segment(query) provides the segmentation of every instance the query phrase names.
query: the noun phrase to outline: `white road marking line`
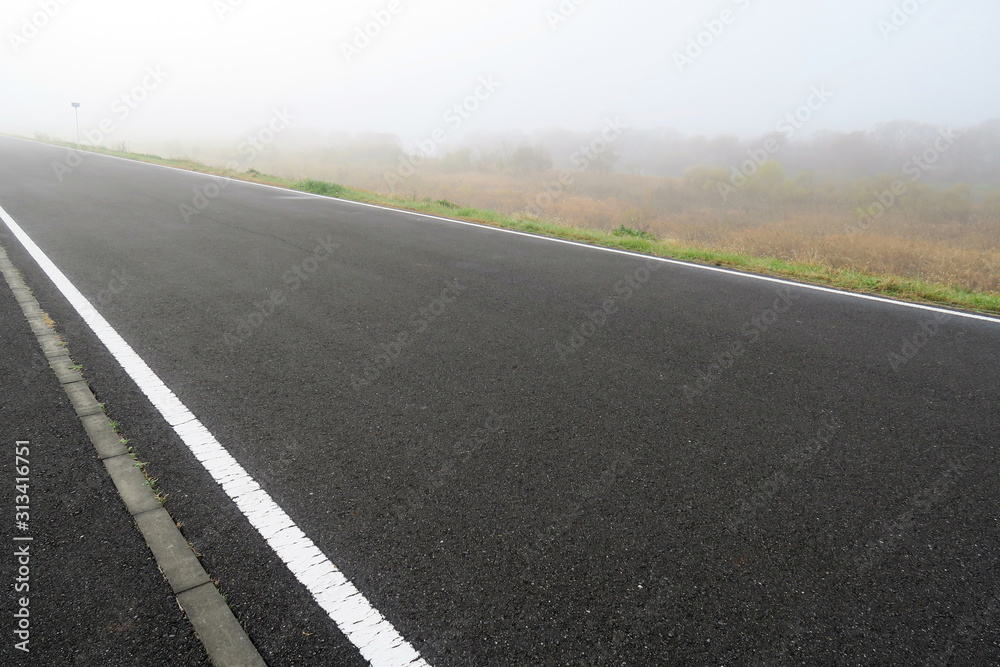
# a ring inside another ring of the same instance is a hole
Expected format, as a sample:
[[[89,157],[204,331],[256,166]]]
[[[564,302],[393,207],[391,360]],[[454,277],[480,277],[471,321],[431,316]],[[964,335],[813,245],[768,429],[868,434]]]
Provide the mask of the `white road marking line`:
[[[305,197],[318,198],[441,221],[583,248],[645,259],[650,259],[687,268],[708,271],[838,295],[844,297],[873,301],[887,304],[1000,324],[1000,318],[959,310],[955,310],[822,286],[729,269],[600,246],[550,237],[440,216],[317,194],[291,190],[277,186],[203,173],[155,163],[150,163],[98,153],[91,154],[131,163],[163,168],[207,178],[222,179],[236,183],[278,190],[285,193],[294,192]],[[4,137],[10,139],[56,148],[52,145],[18,137]]]
[[[1,206],[0,217],[28,252],[81,316],[178,435],[295,576],[310,592],[323,609],[374,667],[426,667],[426,663],[417,652],[330,561],[157,376]]]

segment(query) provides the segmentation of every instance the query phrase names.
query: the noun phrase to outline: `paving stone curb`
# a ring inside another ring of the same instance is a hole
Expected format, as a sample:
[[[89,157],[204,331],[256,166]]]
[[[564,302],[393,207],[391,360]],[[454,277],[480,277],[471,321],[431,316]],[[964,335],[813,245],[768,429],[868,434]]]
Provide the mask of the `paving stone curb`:
[[[74,367],[68,350],[4,250],[0,245],[0,269],[30,325],[42,351],[65,391],[125,505],[153,554],[159,568],[170,585],[180,606],[192,624],[212,663],[217,667],[267,667],[265,663],[176,525],[147,482],[138,465],[118,436],[80,371]]]

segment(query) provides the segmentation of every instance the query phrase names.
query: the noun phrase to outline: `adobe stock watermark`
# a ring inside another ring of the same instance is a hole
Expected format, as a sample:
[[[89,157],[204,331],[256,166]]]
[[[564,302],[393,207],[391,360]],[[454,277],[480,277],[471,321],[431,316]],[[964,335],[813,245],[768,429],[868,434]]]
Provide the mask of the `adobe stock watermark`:
[[[401,331],[389,342],[381,346],[384,353],[379,355],[363,369],[362,373],[351,378],[352,388],[357,389],[370,385],[387,369],[392,366],[415,340],[417,336],[426,331],[432,323],[439,319],[468,287],[460,283],[458,277],[447,282],[439,294],[409,317],[409,325],[412,330]]]
[[[844,232],[850,236],[869,229],[885,213],[896,206],[907,193],[909,188],[908,182],[901,179],[895,179],[888,190],[884,190],[876,195],[876,199],[866,207],[860,207],[856,212],[859,221],[845,225]],[[938,129],[938,136],[932,145],[928,147],[921,153],[913,156],[904,163],[901,170],[904,176],[909,176],[909,183],[916,183],[953,147],[960,135],[950,129]]]
[[[629,126],[622,122],[619,117],[606,119],[604,129],[586,145],[580,147],[570,156],[570,163],[580,171],[586,170],[606,152],[611,149],[614,143],[622,136]],[[547,182],[542,186],[545,190],[526,202],[526,212],[535,216],[541,216],[543,211],[557,201],[575,181],[574,172],[566,169],[560,172],[556,179]]]
[[[591,536],[578,527],[574,532],[575,524],[595,512],[595,507],[601,499],[607,496],[627,482],[627,478],[641,459],[638,451],[632,452],[626,450],[617,452],[610,460],[602,460],[603,465],[599,475],[589,478],[570,493],[560,495],[545,525],[535,534],[534,539],[526,539],[516,553],[523,564],[521,568],[524,573],[537,573],[540,566],[553,557],[553,553],[574,540],[585,541]],[[633,616],[627,620],[636,623],[638,619],[631,609],[622,608],[610,614],[609,621],[623,621],[622,617]],[[616,655],[611,659],[602,659],[596,654],[592,654],[587,661],[579,664],[620,664],[621,655]],[[538,620],[523,614],[519,621],[527,626]],[[535,577],[522,575],[526,581],[533,581]],[[601,644],[595,644],[592,649],[599,649]],[[669,594],[668,589],[661,594]]]
[[[105,289],[98,292],[95,297],[95,300],[98,305],[105,305],[113,300],[115,296],[123,292],[135,281],[134,277],[124,270],[112,269],[112,278],[109,280]]]
[[[19,53],[21,49],[41,33],[46,26],[58,15],[63,7],[68,4],[70,0],[38,0],[37,5],[38,9],[29,15],[23,17],[17,32],[12,31],[8,32],[8,41],[15,53]]]
[[[582,321],[572,328],[570,335],[565,344],[561,342],[555,343],[555,351],[562,361],[566,361],[568,357],[582,348],[608,324],[609,318],[618,312],[621,305],[629,300],[650,281],[652,273],[662,268],[662,262],[649,258],[643,265],[628,274],[614,285],[614,294],[606,298],[596,309],[585,311]]]
[[[907,363],[919,354],[939,332],[941,323],[950,319],[951,315],[941,312],[936,312],[930,320],[921,321],[917,331],[903,338],[902,345],[897,352],[888,352],[887,359],[893,371],[898,372]]]
[[[534,565],[549,546],[557,542],[560,537],[569,531],[579,518],[585,514],[589,504],[606,493],[626,474],[632,469],[637,458],[629,452],[622,452],[605,465],[599,476],[590,479],[583,483],[574,493],[575,498],[552,517],[544,529],[530,542],[526,542],[522,554],[528,568]]]
[[[213,0],[212,7],[220,21],[226,20],[227,16],[235,11],[244,5],[246,0]]]
[[[13,515],[14,526],[18,532],[13,535],[13,567],[14,577],[11,590],[19,596],[15,598],[14,626],[15,648],[26,653],[30,652],[31,619],[30,602],[31,568],[31,553],[30,548],[33,538],[30,534],[31,506],[30,492],[31,481],[30,474],[31,442],[17,440],[14,446],[14,509]]]
[[[244,316],[235,318],[236,323],[231,332],[227,331],[223,337],[223,342],[231,349],[249,339],[255,331],[261,327],[267,319],[274,315],[278,307],[287,303],[288,295],[281,287],[270,291],[267,298],[255,303],[252,308]],[[282,276],[282,283],[289,292],[297,292],[307,283],[323,263],[329,260],[340,244],[334,242],[329,234],[325,239],[317,239],[310,255],[287,270]]]
[[[586,0],[561,0],[556,8],[547,10],[545,16],[550,29],[555,30],[563,23],[567,21],[574,16],[580,7],[588,1]]]
[[[748,160],[737,166],[731,167],[729,183],[719,182],[717,188],[723,201],[726,202],[731,195],[743,188],[764,164],[780,152],[783,146],[774,136],[765,139],[761,147],[748,150]],[[796,109],[782,117],[775,125],[775,131],[785,135],[786,139],[790,139],[800,129],[813,118],[815,114],[832,98],[833,94],[824,85],[812,88],[805,102]]]
[[[725,518],[724,523],[728,531],[733,532],[769,503],[773,497],[790,483],[789,473],[800,470],[813,460],[832,443],[838,431],[845,425],[835,417],[823,420],[815,435],[785,458],[783,468],[776,471],[756,485],[752,493],[741,501],[739,507]]]
[[[966,460],[952,461],[946,470],[929,486],[913,496],[902,513],[889,522],[884,524],[876,538],[865,543],[862,552],[855,555],[854,560],[860,574],[866,572],[891,551],[913,531],[917,523],[918,514],[927,514],[938,504],[944,501],[949,490],[971,466]]]
[[[405,490],[402,497],[395,503],[393,508],[397,521],[402,521],[425,508],[428,501],[433,501],[436,492],[459,475],[460,467],[475,457],[489,444],[496,444],[499,434],[503,432],[503,421],[495,412],[491,411],[471,433],[467,433],[453,442],[447,453],[447,457],[427,476],[410,475],[410,479],[414,480],[414,484]]]
[[[703,29],[689,39],[684,49],[673,51],[673,59],[679,73],[683,73],[685,68],[693,64],[698,59],[725,33],[729,26],[735,23],[739,14],[731,8],[724,8],[716,18],[705,19],[702,23]],[[751,0],[731,0],[741,12],[749,9],[752,4]]]
[[[110,113],[101,119],[95,127],[83,130],[81,134],[82,144],[92,147],[101,147],[105,139],[116,131],[121,123],[128,119],[166,79],[168,75],[159,65],[146,66],[143,77],[134,85],[116,97],[110,107]],[[84,161],[84,153],[77,149],[71,149],[63,160],[50,163],[54,174],[58,182],[62,183],[65,177]]]
[[[447,109],[442,116],[443,126],[436,127],[428,136],[416,142],[417,152],[403,156],[395,172],[386,171],[383,176],[390,189],[394,191],[398,185],[414,174],[421,165],[436,155],[438,146],[447,141],[450,134],[459,128],[481,108],[482,104],[489,100],[502,85],[491,75],[479,77],[478,84],[470,94]]]
[[[755,343],[777,323],[781,317],[789,311],[792,304],[801,297],[790,285],[778,292],[771,306],[753,317],[744,324],[741,331],[743,338],[732,342],[720,352],[713,355],[711,362],[704,370],[697,369],[698,377],[692,386],[684,385],[682,391],[689,404],[703,394],[735,364],[748,351],[749,347]]]
[[[927,0],[906,0],[898,4],[894,4],[890,16],[886,19],[880,19],[877,24],[879,30],[885,40],[889,39],[891,35],[897,32],[907,25],[910,21],[922,8],[926,4]]]
[[[280,133],[287,129],[296,117],[285,109],[273,109],[270,119],[254,133],[247,136],[237,147],[236,151],[241,159],[230,160],[225,166],[229,171],[242,172],[254,162],[260,154],[266,151]],[[192,187],[193,195],[190,203],[180,203],[178,208],[186,223],[190,223],[192,218],[205,211],[230,183],[230,179],[216,176],[203,185]]]
[[[402,10],[402,4],[400,0],[389,0],[385,7],[372,12],[371,19],[363,25],[355,28],[353,39],[340,42],[340,48],[342,53],[348,63],[358,56],[376,40]]]

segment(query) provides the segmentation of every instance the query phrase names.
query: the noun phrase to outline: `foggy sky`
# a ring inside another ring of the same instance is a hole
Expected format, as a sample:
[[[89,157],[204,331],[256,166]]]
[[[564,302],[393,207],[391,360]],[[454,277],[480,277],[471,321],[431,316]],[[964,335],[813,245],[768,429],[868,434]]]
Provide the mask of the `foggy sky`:
[[[576,130],[598,128],[615,116],[633,127],[673,127],[686,134],[758,136],[775,129],[786,115],[800,110],[801,137],[820,129],[851,131],[898,118],[959,127],[1000,115],[1000,92],[994,75],[1000,62],[1000,4],[992,0],[844,0],[824,3],[795,0],[721,0],[714,2],[571,0],[374,0],[350,3],[297,0],[177,0],[165,4],[119,0],[6,0],[0,14],[0,131],[25,134],[44,132],[70,140],[76,135],[70,101],[79,102],[81,130],[102,132],[103,143],[175,140],[186,146],[202,140],[235,141],[268,125],[275,109],[292,116],[288,137],[343,130],[393,132],[411,144],[441,130],[444,146],[470,132],[563,127]],[[368,40],[356,42],[357,32],[380,16],[383,22]]]

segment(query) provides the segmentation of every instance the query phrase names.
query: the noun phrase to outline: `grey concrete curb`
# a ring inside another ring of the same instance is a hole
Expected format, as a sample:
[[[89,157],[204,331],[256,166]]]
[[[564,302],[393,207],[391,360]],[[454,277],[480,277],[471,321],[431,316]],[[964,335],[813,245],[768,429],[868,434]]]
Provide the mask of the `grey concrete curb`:
[[[267,667],[265,663],[172,519],[152,490],[133,458],[124,446],[80,372],[74,368],[66,346],[45,320],[45,314],[9,259],[4,248],[0,245],[0,268],[34,333],[42,351],[60,382],[129,512],[153,554],[159,568],[170,585],[181,608],[187,616],[215,667]]]

